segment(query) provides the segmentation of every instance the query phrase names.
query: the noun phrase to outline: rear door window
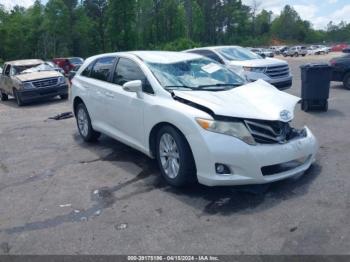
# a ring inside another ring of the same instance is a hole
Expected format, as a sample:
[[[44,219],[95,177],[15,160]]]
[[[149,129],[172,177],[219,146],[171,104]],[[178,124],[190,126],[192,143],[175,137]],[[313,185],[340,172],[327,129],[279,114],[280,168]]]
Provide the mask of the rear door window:
[[[115,57],[104,57],[99,59],[98,59],[94,65],[93,66],[90,73],[90,77],[96,79],[103,81],[107,81],[109,80],[112,69],[115,59]]]

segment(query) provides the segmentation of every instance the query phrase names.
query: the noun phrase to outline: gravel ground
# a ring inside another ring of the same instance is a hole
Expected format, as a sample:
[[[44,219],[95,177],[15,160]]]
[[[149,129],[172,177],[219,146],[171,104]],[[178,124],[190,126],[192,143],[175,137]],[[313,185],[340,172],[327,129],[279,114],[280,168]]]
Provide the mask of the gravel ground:
[[[18,108],[13,100],[0,103],[0,254],[191,254],[195,253],[218,254],[350,254],[350,182],[349,178],[350,164],[350,140],[345,136],[350,131],[350,91],[346,90],[338,83],[332,83],[328,113],[306,113],[296,109],[297,125],[308,125],[319,140],[320,146],[317,162],[304,176],[264,186],[210,188],[198,185],[180,190],[169,187],[160,178],[156,163],[132,149],[107,137],[92,145],[85,144],[78,135],[74,119],[56,121],[47,119],[51,116],[70,110],[69,102],[54,100]],[[333,54],[325,56],[287,58],[294,75],[294,85],[288,92],[300,96],[300,65],[311,62],[328,61]]]

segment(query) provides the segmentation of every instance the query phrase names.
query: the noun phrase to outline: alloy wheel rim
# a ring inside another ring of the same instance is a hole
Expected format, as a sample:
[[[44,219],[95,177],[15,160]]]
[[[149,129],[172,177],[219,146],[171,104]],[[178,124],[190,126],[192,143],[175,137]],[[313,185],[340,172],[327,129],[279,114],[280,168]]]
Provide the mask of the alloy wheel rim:
[[[169,178],[173,179],[177,177],[179,172],[180,166],[180,157],[178,149],[176,142],[170,134],[166,133],[161,136],[160,140],[159,149],[159,153],[162,167],[165,173]]]
[[[88,120],[87,115],[84,109],[79,109],[77,117],[78,125],[80,131],[83,136],[86,137],[88,133]]]

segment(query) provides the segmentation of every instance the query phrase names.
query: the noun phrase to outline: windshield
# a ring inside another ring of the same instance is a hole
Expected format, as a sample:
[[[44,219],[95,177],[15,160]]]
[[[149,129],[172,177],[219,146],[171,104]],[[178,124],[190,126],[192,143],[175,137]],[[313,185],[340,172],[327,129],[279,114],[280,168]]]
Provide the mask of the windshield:
[[[35,72],[48,71],[55,71],[54,68],[47,64],[44,63],[33,67],[32,65],[30,68],[26,69],[19,73],[21,73],[22,74]]]
[[[163,87],[168,90],[178,89],[183,90],[200,90],[217,91],[231,89],[237,86],[243,85],[245,82],[242,78],[223,66],[210,59],[201,58],[191,60],[183,61],[170,64],[154,63],[148,63],[146,62],[150,69]]]
[[[11,69],[11,75],[16,75],[24,73],[29,73],[25,71],[27,70],[34,67],[38,66],[38,64],[33,64],[35,65],[18,66],[12,66]]]
[[[248,50],[248,49],[240,47],[223,47],[225,48],[220,48],[216,50],[226,59],[231,61],[233,60],[240,61],[258,59],[262,59],[262,57],[255,53]]]

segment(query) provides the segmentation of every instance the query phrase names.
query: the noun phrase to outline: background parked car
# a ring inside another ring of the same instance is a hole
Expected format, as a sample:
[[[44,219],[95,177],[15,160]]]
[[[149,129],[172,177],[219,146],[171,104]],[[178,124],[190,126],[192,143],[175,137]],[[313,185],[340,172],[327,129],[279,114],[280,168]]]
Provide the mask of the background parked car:
[[[341,82],[343,82],[343,84],[345,88],[350,90],[350,55],[346,55],[342,57],[334,58],[330,61],[330,65],[331,65],[333,70],[332,75],[332,81]]]
[[[274,51],[268,49],[260,48],[251,48],[250,51],[251,51],[263,57],[263,58],[268,57],[272,57],[270,58],[274,57]]]
[[[4,70],[0,77],[0,96],[2,101],[7,101],[9,95],[13,96],[16,100],[18,106],[22,106],[24,103],[43,98],[49,98],[59,96],[63,99],[68,99],[68,85],[64,76],[60,73],[54,70],[43,61],[38,59],[34,59],[30,60],[21,60],[6,62],[4,65]]]
[[[292,47],[287,50],[283,52],[283,56],[286,57],[288,56],[293,57],[303,56],[303,57],[307,55],[307,48],[304,46],[294,46]]]
[[[350,53],[350,48],[348,47],[349,48],[345,48],[341,51],[344,53]]]
[[[332,46],[332,50],[330,51],[335,52],[342,52],[343,50],[344,49],[349,47],[349,45],[344,43],[340,43],[342,44],[339,44]]]
[[[51,61],[45,61],[45,64],[49,65],[52,69],[56,71],[62,73],[60,74],[65,74],[64,70],[53,62]]]
[[[79,65],[75,66],[70,72],[69,71],[68,78],[70,82],[70,84],[73,78],[76,74],[79,69],[80,69],[81,65]]]
[[[69,75],[68,74],[74,67],[78,65],[82,65],[84,61],[85,60],[79,57],[70,57],[68,58],[54,58],[53,61],[54,63],[64,70],[65,74]]]
[[[264,59],[260,56],[243,47],[235,46],[216,46],[212,47],[205,47],[184,51],[186,52],[198,54],[213,59],[219,63],[227,65],[230,68],[237,73],[243,76],[246,80],[251,82],[262,79],[280,89],[286,89],[291,87],[292,83],[292,75],[291,75],[288,63],[285,61],[273,58],[268,58]]]

